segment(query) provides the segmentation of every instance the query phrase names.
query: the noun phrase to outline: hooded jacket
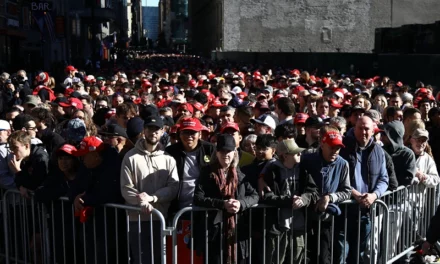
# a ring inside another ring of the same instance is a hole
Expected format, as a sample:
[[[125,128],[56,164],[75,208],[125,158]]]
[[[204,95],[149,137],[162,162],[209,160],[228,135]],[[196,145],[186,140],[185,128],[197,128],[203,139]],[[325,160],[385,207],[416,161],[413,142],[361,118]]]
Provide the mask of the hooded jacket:
[[[121,192],[127,204],[134,205],[139,205],[138,199],[136,195],[144,192],[151,196],[157,196],[157,201],[150,204],[156,209],[160,211],[166,219],[171,201],[176,197],[179,186],[179,178],[177,172],[176,162],[172,156],[165,154],[164,150],[157,150],[153,152],[148,152],[145,148],[145,138],[137,141],[136,146],[126,154],[122,162],[121,171]],[[137,220],[138,213],[129,216],[131,220]],[[149,220],[150,217],[142,214],[141,217],[142,220]]]
[[[412,180],[415,176],[416,170],[415,162],[416,162],[415,156],[412,150],[404,146],[403,142],[404,128],[403,123],[399,121],[393,121],[388,123],[384,127],[384,131],[390,141],[389,145],[384,146],[384,149],[389,153],[392,158],[394,165],[395,171],[399,185],[410,185]]]
[[[21,171],[15,174],[15,182],[18,189],[22,186],[30,190],[34,190],[42,184],[47,177],[49,171],[48,167],[49,161],[49,155],[43,147],[31,144],[31,151],[30,155],[27,159],[22,161],[21,166]]]

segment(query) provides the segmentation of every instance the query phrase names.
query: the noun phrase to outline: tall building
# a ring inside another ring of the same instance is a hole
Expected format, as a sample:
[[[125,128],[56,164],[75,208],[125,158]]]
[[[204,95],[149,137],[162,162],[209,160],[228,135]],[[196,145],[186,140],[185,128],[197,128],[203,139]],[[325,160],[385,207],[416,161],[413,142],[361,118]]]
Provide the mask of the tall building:
[[[154,42],[156,42],[158,38],[159,32],[159,7],[145,6],[143,6],[142,11],[143,18],[142,19],[143,24],[144,36],[145,37],[152,40]]]
[[[321,0],[294,0],[286,1],[282,0],[264,1],[220,0],[190,0],[190,15],[191,25],[190,36],[194,51],[207,55],[213,50],[252,52],[320,52],[371,53],[374,48],[375,28],[396,27],[407,24],[417,24],[432,23],[439,19],[440,1],[436,0],[402,1],[388,1],[378,0],[356,1],[335,0],[325,2]]]

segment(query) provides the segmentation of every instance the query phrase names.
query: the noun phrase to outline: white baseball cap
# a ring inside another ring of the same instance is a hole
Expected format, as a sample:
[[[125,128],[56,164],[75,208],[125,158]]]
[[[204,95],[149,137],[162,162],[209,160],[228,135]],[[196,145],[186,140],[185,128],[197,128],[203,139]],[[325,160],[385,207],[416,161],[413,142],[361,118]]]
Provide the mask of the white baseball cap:
[[[276,123],[274,119],[269,115],[261,115],[261,116],[255,119],[253,119],[249,120],[253,123],[257,123],[268,126],[273,130],[275,130],[276,126]]]
[[[0,120],[0,131],[6,130],[10,130],[11,129],[10,124],[8,121],[4,120]]]

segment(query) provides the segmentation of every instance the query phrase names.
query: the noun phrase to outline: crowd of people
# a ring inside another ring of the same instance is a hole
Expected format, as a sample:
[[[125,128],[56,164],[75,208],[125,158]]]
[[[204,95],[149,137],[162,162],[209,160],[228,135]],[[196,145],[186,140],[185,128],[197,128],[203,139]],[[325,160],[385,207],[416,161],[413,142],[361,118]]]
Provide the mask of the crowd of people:
[[[132,263],[151,263],[150,236],[160,241],[160,232],[150,233],[150,213],[156,208],[169,222],[182,207],[195,206],[219,209],[222,213],[209,211],[206,227],[203,219],[196,216],[193,225],[204,228],[194,228],[195,250],[202,255],[205,251],[205,229],[209,234],[209,263],[245,263],[252,253],[253,262],[278,263],[298,263],[305,258],[305,225],[309,236],[308,257],[312,263],[335,263],[368,263],[367,242],[372,231],[370,206],[388,190],[394,190],[399,186],[418,185],[430,188],[437,186],[440,180],[437,169],[440,158],[440,116],[439,98],[434,87],[419,82],[412,87],[385,76],[366,78],[336,73],[310,73],[296,69],[272,69],[248,66],[225,68],[195,57],[154,56],[146,58],[146,67],[135,70],[114,69],[112,76],[98,72],[92,75],[70,65],[65,68],[65,78],[56,80],[46,71],[31,77],[24,71],[0,74],[0,188],[17,189],[23,197],[29,199],[33,195],[38,202],[54,201],[63,196],[68,196],[81,222],[105,221],[107,230],[117,230],[122,234],[128,232],[124,214],[108,217],[100,206],[108,203],[133,205],[141,208],[142,225],[137,225],[138,213],[130,212],[129,254]],[[97,245],[98,254],[113,254],[117,246],[99,226],[95,236],[108,238],[108,249]],[[268,204],[280,209],[268,209],[266,216],[252,210],[253,225],[251,230],[247,227],[250,208],[257,204]],[[359,220],[357,207],[348,207],[347,212],[337,204],[350,199],[355,200],[361,208]],[[161,249],[159,243],[154,245],[154,263],[159,263]],[[267,244],[261,244],[263,222],[267,231]],[[248,251],[249,235],[253,237],[253,249]],[[425,248],[436,241],[432,233]],[[154,230],[161,227],[153,215]],[[348,218],[346,233],[343,226],[345,214]],[[336,218],[332,236],[332,216]],[[138,241],[139,227],[143,235]],[[61,213],[55,205],[55,215]],[[358,219],[361,228],[358,236]],[[266,253],[263,261],[263,245]],[[95,252],[90,257],[92,263]]]

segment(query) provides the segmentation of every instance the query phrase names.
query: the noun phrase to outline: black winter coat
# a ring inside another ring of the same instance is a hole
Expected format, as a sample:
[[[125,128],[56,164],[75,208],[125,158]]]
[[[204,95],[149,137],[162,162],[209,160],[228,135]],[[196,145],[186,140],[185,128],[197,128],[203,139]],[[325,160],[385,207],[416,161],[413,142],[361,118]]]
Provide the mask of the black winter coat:
[[[240,201],[241,207],[236,219],[237,219],[236,227],[237,231],[237,242],[238,256],[244,258],[249,256],[248,246],[249,228],[248,212],[246,210],[258,203],[259,198],[257,193],[250,183],[244,180],[245,176],[237,166],[238,186],[235,196],[236,200]],[[196,186],[194,194],[194,205],[207,208],[224,209],[224,199],[216,183],[214,178],[211,177],[212,170],[212,166],[206,166],[201,169],[200,176],[196,183]],[[205,230],[208,230],[209,242],[220,239],[220,223],[214,225],[213,223],[218,211],[208,211],[207,229],[205,226],[205,222],[203,217],[196,217],[194,225],[192,225],[198,228],[194,228],[195,244],[195,249],[202,252],[205,248],[204,241]]]
[[[49,156],[43,147],[35,145],[31,145],[31,153],[28,159],[22,161],[21,166],[21,171],[15,174],[15,180],[17,188],[22,186],[30,190],[34,190],[42,184],[46,179],[49,171],[48,167],[49,161]]]

